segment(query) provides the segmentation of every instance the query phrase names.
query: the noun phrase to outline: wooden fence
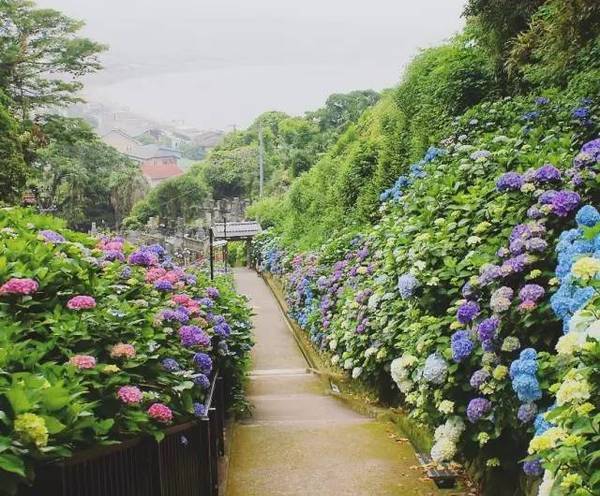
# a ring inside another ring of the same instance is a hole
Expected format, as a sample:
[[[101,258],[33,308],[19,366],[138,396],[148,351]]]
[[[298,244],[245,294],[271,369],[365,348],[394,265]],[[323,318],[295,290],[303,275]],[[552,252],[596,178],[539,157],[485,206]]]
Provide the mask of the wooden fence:
[[[225,405],[223,379],[216,375],[211,385],[206,416],[195,421],[167,428],[163,441],[157,442],[150,436],[125,441],[117,445],[94,448],[76,453],[73,457],[38,468],[35,486],[21,489],[18,496],[218,496],[219,488],[218,466],[220,457],[224,455]]]

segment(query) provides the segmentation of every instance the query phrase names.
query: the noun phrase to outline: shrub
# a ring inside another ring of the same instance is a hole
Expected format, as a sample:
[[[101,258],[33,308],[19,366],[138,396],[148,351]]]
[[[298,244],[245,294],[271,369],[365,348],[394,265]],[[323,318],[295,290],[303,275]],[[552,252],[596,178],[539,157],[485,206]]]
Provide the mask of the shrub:
[[[202,270],[178,268],[159,245],[136,249],[119,238],[96,239],[66,230],[61,222],[20,209],[0,209],[0,325],[3,330],[0,340],[0,405],[2,421],[0,428],[3,450],[0,456],[1,493],[14,494],[18,484],[32,479],[37,462],[65,456],[84,446],[109,443],[144,434],[151,434],[160,439],[165,425],[190,419],[200,410],[196,406],[205,402],[208,379],[219,368],[237,389],[251,343],[249,332],[249,312],[244,299],[235,293],[228,278],[219,278],[213,289]]]

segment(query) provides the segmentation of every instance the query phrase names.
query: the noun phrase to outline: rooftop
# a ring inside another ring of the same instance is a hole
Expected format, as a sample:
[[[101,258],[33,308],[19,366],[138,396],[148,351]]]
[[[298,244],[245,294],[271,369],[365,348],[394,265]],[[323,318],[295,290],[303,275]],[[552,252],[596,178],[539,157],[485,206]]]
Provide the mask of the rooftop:
[[[141,169],[144,176],[152,180],[157,181],[170,178],[179,176],[185,173],[179,166],[173,164],[159,165],[155,165],[145,164],[147,165],[142,165]]]
[[[164,158],[171,157],[180,158],[181,154],[179,151],[171,149],[167,147],[159,145],[153,144],[147,145],[142,145],[135,147],[129,152],[127,154],[132,157],[143,160],[154,158]]]

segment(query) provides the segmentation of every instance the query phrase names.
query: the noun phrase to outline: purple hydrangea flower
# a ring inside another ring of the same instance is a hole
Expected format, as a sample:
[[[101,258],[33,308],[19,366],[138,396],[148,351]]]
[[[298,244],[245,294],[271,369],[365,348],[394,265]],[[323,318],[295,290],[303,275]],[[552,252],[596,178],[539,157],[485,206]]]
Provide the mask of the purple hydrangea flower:
[[[230,335],[231,331],[231,327],[225,321],[214,326],[214,330],[216,334],[222,337],[227,337]]]
[[[199,346],[203,346],[208,347],[211,342],[210,337],[200,328],[196,326],[191,325],[187,325],[181,327],[178,332],[182,345],[186,347]]]
[[[536,302],[540,299],[545,295],[545,291],[543,287],[539,285],[535,284],[526,284],[519,292],[519,297],[521,301],[525,301]]]
[[[154,254],[158,257],[162,257],[167,254],[165,248],[158,244],[154,244],[142,248],[146,251]]]
[[[582,121],[586,121],[589,117],[590,116],[590,112],[589,108],[585,107],[578,107],[571,112],[572,117],[576,119],[578,119]]]
[[[132,270],[131,267],[127,266],[125,266],[122,270],[120,274],[120,277],[123,279],[128,279],[130,278],[132,274]]]
[[[475,423],[479,420],[485,416],[490,413],[492,406],[490,401],[484,398],[478,397],[480,398],[475,398],[470,401],[467,407],[467,417],[471,423]]]
[[[549,190],[544,192],[539,196],[538,201],[541,205],[547,205],[551,204],[557,193],[557,191],[553,190]]]
[[[517,418],[523,423],[528,423],[532,421],[536,416],[538,411],[537,404],[533,403],[525,403],[520,406],[517,413]]]
[[[497,181],[496,186],[499,191],[513,191],[520,190],[523,185],[523,179],[521,175],[515,172],[507,172],[500,177]]]
[[[550,101],[547,97],[537,97],[535,100],[536,105],[543,106],[543,105],[547,105]]]
[[[490,374],[487,370],[483,369],[479,369],[473,373],[470,379],[470,385],[475,389],[479,390],[480,387],[490,378]]]
[[[490,341],[495,338],[496,332],[500,322],[497,317],[492,317],[485,319],[479,323],[477,330],[480,341]]]
[[[575,192],[566,190],[563,190],[556,193],[553,197],[551,203],[552,208],[552,212],[561,217],[564,217],[568,215],[579,205],[581,199],[579,194]]]
[[[523,470],[526,475],[530,477],[538,477],[543,474],[544,470],[539,459],[532,460],[523,462]]]
[[[43,237],[46,242],[54,243],[56,244],[65,242],[65,238],[63,236],[56,232],[51,230],[42,230],[39,234]]]
[[[600,137],[587,143],[583,145],[579,154],[575,157],[574,161],[574,165],[579,168],[582,168],[592,166],[599,162],[600,162]]]
[[[465,324],[471,322],[474,318],[480,311],[480,307],[476,302],[472,301],[467,302],[462,304],[458,309],[457,314],[457,318],[460,323]]]
[[[193,404],[194,411],[194,415],[197,417],[205,417],[207,412],[206,406],[198,402],[197,402]]]
[[[453,360],[458,363],[464,360],[472,353],[474,346],[473,342],[470,339],[468,331],[458,331],[452,335],[451,340],[451,345]]]
[[[510,242],[509,249],[510,253],[513,255],[518,255],[522,254],[525,250],[526,248],[526,244],[525,240],[517,238]]]
[[[108,250],[103,253],[103,259],[106,261],[125,261],[125,257],[123,253],[121,251],[117,250]]]
[[[183,324],[187,323],[189,320],[189,314],[181,307],[175,310],[167,309],[162,311],[160,315],[162,320],[167,321],[175,321],[179,322]]]
[[[207,295],[208,297],[214,300],[218,299],[220,297],[220,293],[218,289],[214,287],[209,287],[206,289]]]
[[[175,359],[171,358],[164,358],[161,363],[164,369],[170,372],[175,372],[181,370],[181,368],[179,364]]]
[[[206,307],[211,308],[214,306],[214,302],[211,298],[205,297],[204,298],[200,298],[198,301],[199,304]]]
[[[206,375],[210,374],[212,370],[213,365],[212,360],[209,355],[205,353],[200,352],[195,354],[193,360],[196,365],[200,371]]]
[[[519,273],[523,271],[529,262],[529,257],[525,254],[521,254],[509,259],[505,261],[501,267],[502,274],[509,275],[515,273]]]
[[[129,263],[133,265],[148,266],[154,265],[157,261],[156,255],[151,252],[142,250],[138,250],[133,253],[129,256]]]
[[[193,380],[194,384],[198,386],[203,390],[208,390],[210,387],[210,381],[208,377],[204,374],[199,374],[193,378]]]
[[[494,340],[485,340],[481,342],[482,348],[484,352],[490,353],[495,351],[496,347]]]
[[[160,291],[169,291],[173,289],[173,285],[170,281],[163,279],[159,280],[157,280],[154,285],[155,289],[159,290]]]
[[[548,246],[548,244],[544,239],[540,238],[532,238],[526,241],[525,246],[528,251],[537,252],[542,252],[546,250]]]
[[[541,167],[537,169],[534,175],[534,181],[541,184],[550,182],[559,181],[562,179],[560,170],[550,164],[546,164]]]
[[[528,209],[527,213],[527,217],[531,218],[532,219],[537,219],[542,218],[543,214],[540,209],[536,206],[533,206]]]
[[[479,284],[483,286],[487,286],[488,285],[501,276],[500,266],[492,264],[488,264],[482,267],[481,273],[478,279]]]

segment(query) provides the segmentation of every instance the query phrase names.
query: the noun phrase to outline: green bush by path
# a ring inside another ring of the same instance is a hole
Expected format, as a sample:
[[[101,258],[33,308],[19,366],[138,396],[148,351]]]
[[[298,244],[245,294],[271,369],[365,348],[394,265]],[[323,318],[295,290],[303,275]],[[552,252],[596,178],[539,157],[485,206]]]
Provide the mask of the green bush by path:
[[[578,205],[582,198],[596,203],[599,193],[595,157],[592,168],[572,167],[582,145],[599,136],[598,103],[572,96],[553,93],[546,97],[506,99],[478,104],[452,125],[452,132],[427,154],[427,159],[410,167],[392,189],[384,194],[380,221],[357,236],[352,229],[325,244],[315,253],[298,254],[286,249],[285,238],[267,234],[256,243],[257,257],[263,269],[283,276],[292,315],[309,334],[316,345],[349,374],[379,390],[383,401],[403,404],[413,418],[436,433],[433,453],[435,460],[462,459],[485,486],[487,494],[514,494],[523,480],[521,466],[534,430],[530,420],[523,423],[516,413],[525,402],[509,370],[521,351],[532,348],[538,351],[539,384],[526,377],[540,412],[551,403],[550,385],[556,379],[545,352],[551,352],[563,329],[551,309],[548,297],[556,291],[553,281],[556,262],[552,251],[559,233],[572,223],[573,210],[555,213],[542,203],[552,189],[577,191]],[[538,217],[531,207],[541,208],[539,221],[524,229],[539,230],[525,259],[517,258],[501,270],[510,269],[507,279],[498,279],[503,261],[496,254],[514,234],[515,227]],[[475,324],[458,322],[455,314],[465,303],[464,297],[479,302]],[[479,342],[478,327],[485,319],[499,318],[492,343]],[[501,312],[490,299],[503,284],[510,288],[509,312]],[[514,172],[519,182],[517,191],[505,191],[503,174]],[[527,285],[526,295],[543,287],[544,297],[534,302],[518,296]],[[490,274],[497,274],[488,282],[481,282]]]
[[[15,494],[18,484],[33,480],[37,463],[66,456],[83,447],[111,443],[148,433],[160,439],[165,426],[203,415],[210,380],[218,368],[226,378],[235,401],[243,401],[239,391],[251,343],[249,309],[244,298],[236,294],[229,278],[219,276],[213,287],[203,271],[177,267],[158,244],[137,249],[118,238],[96,239],[67,230],[63,222],[22,209],[0,209],[0,369],[0,443],[0,494]]]

